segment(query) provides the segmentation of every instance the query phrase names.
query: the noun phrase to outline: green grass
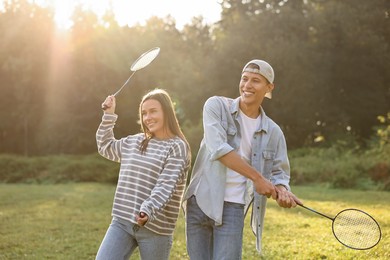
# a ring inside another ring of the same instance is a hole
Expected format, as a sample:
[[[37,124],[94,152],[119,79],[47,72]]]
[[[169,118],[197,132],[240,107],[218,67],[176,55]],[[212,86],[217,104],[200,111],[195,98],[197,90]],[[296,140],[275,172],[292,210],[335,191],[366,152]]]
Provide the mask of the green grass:
[[[115,186],[106,184],[86,183],[70,184],[51,185],[0,184],[0,259],[94,259],[96,253],[111,219],[110,214]],[[378,246],[372,249],[362,251],[349,249],[337,242],[332,233],[330,220],[301,208],[289,209],[279,208],[273,200],[268,204],[263,237],[263,251],[260,257],[255,248],[255,239],[249,227],[249,216],[246,220],[243,254],[243,259],[390,259],[389,229],[390,225],[390,193],[384,192],[329,189],[319,186],[312,187],[294,187],[295,193],[304,200],[306,205],[332,217],[344,208],[358,208],[372,214],[382,227],[382,239]],[[171,253],[171,259],[187,259],[183,216],[181,214],[175,233],[174,243]],[[139,259],[137,253],[130,259]]]

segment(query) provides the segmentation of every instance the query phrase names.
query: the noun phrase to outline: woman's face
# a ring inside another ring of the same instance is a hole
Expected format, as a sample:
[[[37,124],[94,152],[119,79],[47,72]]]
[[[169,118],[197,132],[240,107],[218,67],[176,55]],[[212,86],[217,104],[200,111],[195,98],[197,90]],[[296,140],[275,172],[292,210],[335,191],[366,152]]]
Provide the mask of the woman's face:
[[[149,99],[143,102],[141,109],[142,121],[143,123],[149,131],[151,133],[157,138],[162,139],[169,137],[164,125],[164,115],[161,104],[157,100],[153,99]]]

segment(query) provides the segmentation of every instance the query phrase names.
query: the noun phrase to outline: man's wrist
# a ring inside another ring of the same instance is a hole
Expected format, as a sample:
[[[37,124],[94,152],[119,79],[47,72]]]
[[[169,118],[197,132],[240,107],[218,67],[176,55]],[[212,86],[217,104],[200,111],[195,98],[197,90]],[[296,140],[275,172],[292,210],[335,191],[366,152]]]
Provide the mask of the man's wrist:
[[[288,189],[285,185],[281,184],[274,185],[277,186],[275,187],[282,188],[286,191],[288,191]]]
[[[256,174],[253,174],[253,178],[250,179],[254,182],[263,182],[265,179],[261,174],[256,172]]]

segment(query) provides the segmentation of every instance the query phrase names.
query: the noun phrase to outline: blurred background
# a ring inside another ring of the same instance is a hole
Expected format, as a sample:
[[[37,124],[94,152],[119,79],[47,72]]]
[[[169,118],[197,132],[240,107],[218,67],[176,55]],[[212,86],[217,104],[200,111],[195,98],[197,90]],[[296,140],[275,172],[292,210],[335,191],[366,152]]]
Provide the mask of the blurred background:
[[[147,67],[137,72],[117,98],[117,113],[119,117],[114,130],[116,139],[139,132],[138,106],[143,95],[153,88],[165,88],[172,96],[181,126],[191,146],[194,161],[203,133],[201,116],[204,102],[212,95],[237,96],[242,67],[251,59],[265,59],[275,70],[275,88],[272,99],[262,102],[266,113],[280,125],[286,136],[291,167],[291,183],[294,193],[310,206],[333,217],[343,208],[357,208],[369,212],[382,227],[383,241],[371,250],[351,250],[338,243],[331,233],[329,221],[302,209],[281,209],[271,200],[268,205],[262,256],[257,255],[248,215],[244,238],[243,259],[390,259],[390,83],[390,0],[110,0],[0,0],[0,259],[94,259],[101,240],[111,220],[110,213],[120,164],[103,159],[97,152],[95,134],[102,115],[101,105],[105,98],[119,89],[131,74],[130,65],[144,52],[156,46],[161,48],[159,56]],[[185,221],[183,215],[178,219],[171,259],[188,259],[185,242]],[[138,253],[131,259],[140,259]]]
[[[265,112],[278,123],[284,131],[290,151],[315,148],[341,146],[348,151],[367,151],[375,148],[384,159],[379,159],[367,167],[384,167],[384,175],[389,179],[389,157],[384,156],[383,147],[389,143],[390,97],[389,0],[313,0],[207,1],[220,9],[213,21],[203,16],[187,17],[188,22],[184,24],[170,14],[159,16],[147,11],[153,7],[145,5],[139,11],[136,4],[118,7],[114,1],[105,1],[106,5],[99,12],[79,2],[70,9],[58,1],[8,0],[0,3],[0,117],[0,154],[31,157],[57,155],[88,155],[96,153],[95,133],[102,117],[101,104],[106,96],[115,92],[130,75],[130,66],[142,52],[157,46],[161,48],[160,54],[152,64],[136,74],[117,98],[117,113],[119,117],[115,130],[117,138],[139,132],[138,105],[143,94],[156,87],[166,89],[172,95],[181,124],[195,156],[202,136],[202,108],[205,100],[212,95],[239,96],[238,85],[243,65],[252,58],[264,59],[272,65],[276,72],[273,99],[264,101]],[[139,19],[127,24],[122,21],[143,12],[144,21]]]

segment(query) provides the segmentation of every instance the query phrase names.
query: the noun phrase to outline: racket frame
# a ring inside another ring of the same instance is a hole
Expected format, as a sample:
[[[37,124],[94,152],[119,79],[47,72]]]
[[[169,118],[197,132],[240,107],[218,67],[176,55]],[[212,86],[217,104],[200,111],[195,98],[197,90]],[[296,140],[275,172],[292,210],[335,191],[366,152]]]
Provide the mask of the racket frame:
[[[379,224],[372,216],[365,212],[361,210],[352,208],[345,209],[341,211],[333,218],[324,214],[313,209],[303,205],[303,204],[298,203],[296,204],[308,210],[321,216],[329,219],[332,220],[332,232],[334,236],[337,240],[339,242],[343,245],[349,248],[357,250],[366,250],[370,249],[374,247],[380,242],[382,235],[381,229]],[[378,228],[379,232],[379,237],[375,244],[372,245],[372,246],[364,248],[357,248],[346,244],[341,241],[335,233],[334,228],[334,222],[337,217],[342,213],[349,210],[353,210],[358,211],[366,215],[372,219],[374,221]]]

